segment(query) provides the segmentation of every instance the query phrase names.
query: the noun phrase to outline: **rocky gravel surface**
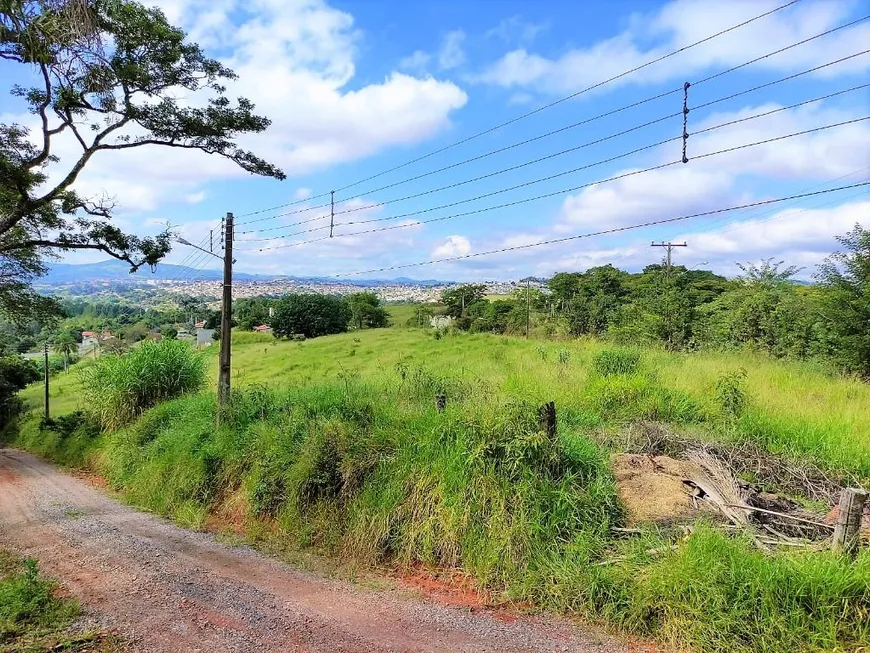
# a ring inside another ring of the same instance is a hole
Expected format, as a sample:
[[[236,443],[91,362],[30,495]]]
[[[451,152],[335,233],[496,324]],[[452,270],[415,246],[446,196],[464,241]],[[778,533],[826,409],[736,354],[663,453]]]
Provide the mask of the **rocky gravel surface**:
[[[0,449],[0,547],[37,558],[41,566],[88,609],[87,620],[119,634],[136,651],[327,651],[332,652],[437,651],[466,652],[564,651],[606,653],[626,650],[626,645],[596,633],[582,630],[566,619],[506,615],[500,611],[468,609],[429,602],[396,590],[372,590],[298,570],[244,547],[227,547],[208,534],[188,531],[158,517],[137,511],[28,454],[16,450]]]

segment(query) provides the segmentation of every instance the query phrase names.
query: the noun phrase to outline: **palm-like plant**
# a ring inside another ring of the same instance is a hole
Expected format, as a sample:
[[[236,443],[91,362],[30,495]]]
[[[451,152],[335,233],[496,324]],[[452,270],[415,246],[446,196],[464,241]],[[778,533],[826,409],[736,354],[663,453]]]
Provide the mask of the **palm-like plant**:
[[[53,347],[54,352],[64,357],[65,368],[67,371],[70,363],[71,355],[78,350],[78,344],[72,335],[68,333],[62,333],[55,340]]]

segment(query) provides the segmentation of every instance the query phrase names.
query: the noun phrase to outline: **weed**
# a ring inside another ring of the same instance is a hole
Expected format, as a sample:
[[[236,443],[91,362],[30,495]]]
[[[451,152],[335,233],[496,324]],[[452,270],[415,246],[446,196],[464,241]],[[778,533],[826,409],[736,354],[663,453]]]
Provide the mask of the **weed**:
[[[593,357],[592,364],[594,371],[600,375],[605,377],[618,374],[625,375],[634,373],[638,370],[641,359],[641,355],[639,351],[631,349],[621,348],[608,348],[600,351]]]
[[[184,393],[200,390],[205,380],[205,359],[185,342],[172,340],[142,342],[141,346],[123,355],[108,355],[100,358],[91,365],[81,370],[85,410],[105,429],[115,429],[125,425],[151,406]]]
[[[742,368],[738,370],[725,373],[717,380],[715,389],[717,404],[723,419],[727,424],[731,425],[744,414],[748,401],[744,385],[747,375],[746,370]]]

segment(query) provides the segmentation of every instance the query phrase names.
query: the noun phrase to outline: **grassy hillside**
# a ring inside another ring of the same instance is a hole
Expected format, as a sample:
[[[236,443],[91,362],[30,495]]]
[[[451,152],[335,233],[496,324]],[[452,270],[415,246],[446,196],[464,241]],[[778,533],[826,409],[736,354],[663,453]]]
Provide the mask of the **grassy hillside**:
[[[240,387],[262,384],[277,388],[332,382],[344,378],[372,380],[395,375],[397,365],[423,367],[435,375],[458,379],[474,387],[484,387],[498,395],[536,402],[555,400],[558,411],[582,411],[593,424],[655,416],[643,402],[625,401],[620,408],[619,396],[635,400],[652,386],[622,387],[590,379],[591,361],[607,345],[594,341],[549,342],[482,334],[463,334],[436,339],[427,331],[396,328],[351,333],[294,343],[250,333],[234,333],[233,383]],[[682,421],[690,425],[717,412],[716,383],[724,374],[746,370],[745,389],[750,406],[728,437],[750,437],[773,451],[810,457],[830,467],[853,471],[870,480],[870,386],[852,379],[833,376],[812,363],[779,361],[762,354],[684,353],[649,350],[644,353],[642,366],[655,380],[655,386],[680,396],[689,412]],[[81,403],[77,369],[52,379],[51,394],[53,415],[74,411]],[[42,406],[42,387],[36,384],[21,394],[32,407]],[[216,384],[217,348],[207,348],[212,383]],[[609,403],[607,419],[601,421],[600,402]]]
[[[395,328],[345,334],[296,343],[247,333],[234,333],[233,384],[238,390],[218,429],[213,394],[193,394],[162,403],[125,429],[103,433],[74,421],[42,430],[35,419],[25,424],[16,443],[66,464],[93,466],[132,502],[198,528],[207,522],[230,523],[253,540],[317,549],[367,564],[425,565],[463,569],[496,600],[518,600],[574,612],[692,650],[727,651],[849,650],[870,640],[870,551],[854,562],[826,551],[759,552],[752,540],[699,522],[691,536],[663,527],[628,538],[612,530],[625,522],[608,459],[609,448],[636,419],[655,420],[688,437],[756,444],[792,458],[814,460],[827,468],[870,480],[870,388],[852,380],[829,376],[821,369],[750,354],[640,352],[638,357],[595,341],[547,342],[478,334],[436,335],[432,332]],[[55,414],[75,409],[80,402],[75,371],[53,381]],[[559,436],[551,439],[537,428],[537,406],[555,400],[559,419]],[[214,384],[217,350],[204,351]],[[39,406],[40,387],[30,387],[23,397]],[[448,397],[444,414],[435,410],[435,393]]]

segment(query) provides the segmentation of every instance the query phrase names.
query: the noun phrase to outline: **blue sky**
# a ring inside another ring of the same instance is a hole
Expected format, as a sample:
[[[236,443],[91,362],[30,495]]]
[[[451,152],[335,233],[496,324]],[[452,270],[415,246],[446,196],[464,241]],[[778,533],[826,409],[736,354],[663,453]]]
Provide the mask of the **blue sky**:
[[[201,154],[151,148],[103,156],[79,180],[84,194],[106,193],[118,199],[118,223],[139,233],[153,232],[168,221],[192,242],[200,242],[227,210],[238,216],[238,269],[247,272],[324,275],[344,274],[526,244],[863,181],[870,178],[870,120],[694,161],[701,154],[870,115],[868,88],[689,137],[689,162],[568,192],[559,191],[675,160],[682,154],[678,141],[600,165],[589,165],[682,133],[682,116],[512,171],[498,172],[681,111],[681,92],[479,160],[380,191],[375,190],[528,139],[703,78],[870,13],[867,0],[807,0],[595,90],[419,162],[336,193],[336,210],[358,209],[336,217],[336,224],[427,211],[401,219],[335,228],[336,238],[296,245],[329,233],[323,230],[293,237],[294,231],[328,226],[328,217],[302,226],[282,226],[323,215],[321,198],[245,217],[249,213],[338,189],[468,137],[782,4],[763,0],[636,2],[386,1],[162,0],[158,5],[212,55],[228,63],[240,76],[229,92],[250,98],[274,123],[268,132],[243,142],[287,171],[287,181],[253,178],[220,159]],[[468,279],[512,279],[608,263],[636,271],[661,257],[650,240],[686,240],[690,246],[676,253],[678,261],[734,275],[736,262],[773,257],[812,269],[855,222],[870,224],[870,193],[861,188],[780,205],[464,260],[369,274],[365,276]],[[689,89],[690,108],[866,50],[870,45],[870,19]],[[870,53],[688,114],[689,132],[870,83]],[[426,224],[420,222],[550,193],[549,198]],[[2,120],[32,120],[14,98],[2,97]],[[488,178],[403,201],[391,201],[492,173]],[[559,177],[475,201],[465,200],[553,175]],[[181,263],[190,253],[180,245],[168,260]],[[399,225],[397,229],[353,236],[355,231]],[[74,145],[59,143],[61,166]],[[72,262],[100,258],[76,254]]]

